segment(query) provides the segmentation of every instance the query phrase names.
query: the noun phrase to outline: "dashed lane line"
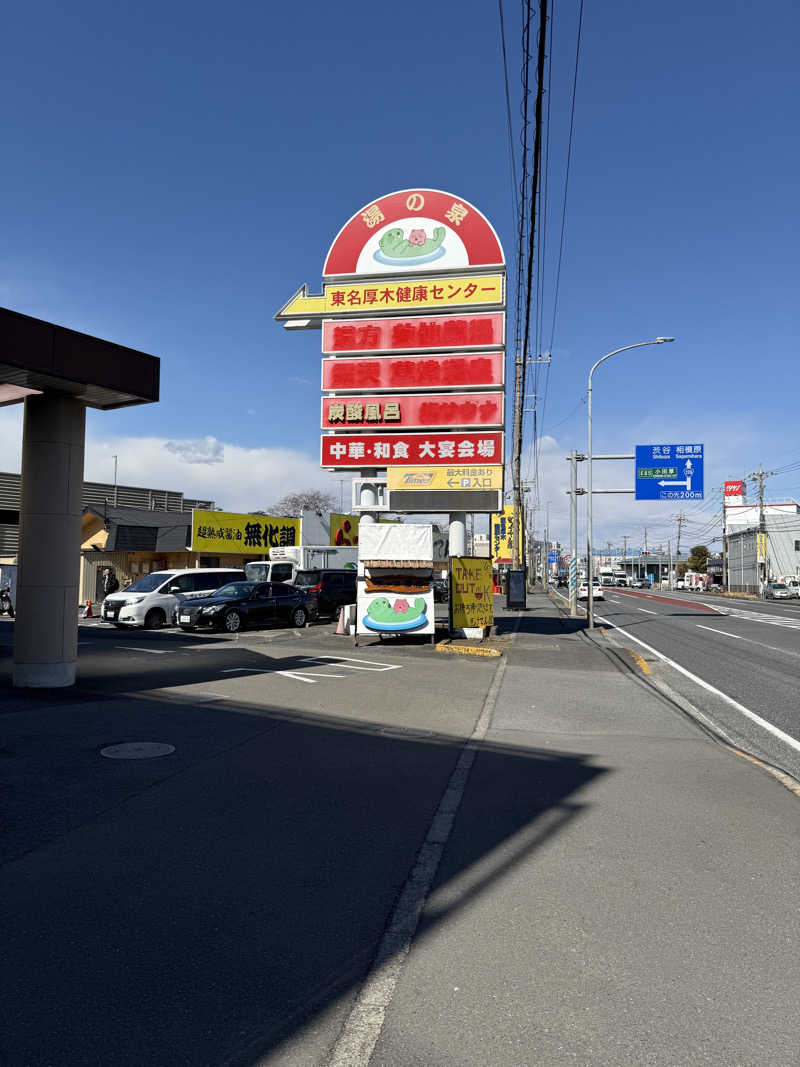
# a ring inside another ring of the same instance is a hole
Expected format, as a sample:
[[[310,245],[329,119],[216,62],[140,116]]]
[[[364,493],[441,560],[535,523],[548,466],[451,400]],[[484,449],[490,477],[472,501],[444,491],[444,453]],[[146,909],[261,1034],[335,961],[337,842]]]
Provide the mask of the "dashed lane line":
[[[645,613],[656,615],[658,614],[657,612],[647,609],[641,608],[637,608],[638,611]]]
[[[699,627],[734,639],[743,641],[796,658],[800,658],[800,653],[767,644],[748,637],[733,634],[713,628],[696,624]]]

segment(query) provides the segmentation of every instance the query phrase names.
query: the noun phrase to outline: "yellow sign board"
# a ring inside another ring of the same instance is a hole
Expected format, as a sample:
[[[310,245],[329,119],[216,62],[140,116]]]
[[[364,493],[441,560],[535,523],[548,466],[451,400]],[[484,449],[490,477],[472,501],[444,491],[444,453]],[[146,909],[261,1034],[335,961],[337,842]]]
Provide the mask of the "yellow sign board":
[[[304,319],[335,316],[341,314],[394,313],[412,310],[450,309],[468,307],[503,307],[505,303],[505,273],[467,275],[445,278],[389,279],[379,282],[326,284],[321,295],[309,294],[305,285],[274,316],[279,321],[294,318]]]
[[[503,465],[465,466],[409,467],[387,467],[387,490],[495,490],[503,488]]]
[[[454,627],[488,627],[492,625],[494,617],[493,610],[492,564],[489,559],[475,558],[452,557],[450,574],[452,607],[452,623]]]
[[[511,563],[513,559],[512,532],[515,509],[513,505],[506,505],[502,514],[498,513],[492,514],[490,534],[492,558],[495,563]],[[518,547],[520,561],[523,557],[521,535],[522,531],[521,518],[518,522]]]
[[[762,532],[757,534],[757,560],[759,563],[763,563],[767,561],[767,534]]]
[[[300,545],[300,519],[294,518],[200,510],[192,510],[192,551],[252,555],[267,559],[270,547]]]
[[[354,546],[358,544],[359,516],[339,513],[330,513],[330,546]]]

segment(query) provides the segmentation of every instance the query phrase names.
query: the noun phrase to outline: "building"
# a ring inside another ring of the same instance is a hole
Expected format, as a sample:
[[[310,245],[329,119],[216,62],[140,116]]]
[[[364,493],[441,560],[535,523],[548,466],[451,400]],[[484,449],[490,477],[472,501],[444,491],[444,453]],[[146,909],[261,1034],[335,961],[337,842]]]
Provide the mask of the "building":
[[[731,591],[758,593],[764,581],[780,577],[800,576],[800,505],[795,500],[764,504],[764,539],[759,546],[760,510],[758,505],[726,506],[727,559],[728,587]]]
[[[183,493],[177,491],[113,485],[109,483],[83,482],[82,505],[100,512],[108,505],[164,512],[190,512],[194,509],[214,510],[214,501],[185,498]],[[15,563],[19,545],[19,516],[21,501],[21,474],[0,472],[0,562]]]

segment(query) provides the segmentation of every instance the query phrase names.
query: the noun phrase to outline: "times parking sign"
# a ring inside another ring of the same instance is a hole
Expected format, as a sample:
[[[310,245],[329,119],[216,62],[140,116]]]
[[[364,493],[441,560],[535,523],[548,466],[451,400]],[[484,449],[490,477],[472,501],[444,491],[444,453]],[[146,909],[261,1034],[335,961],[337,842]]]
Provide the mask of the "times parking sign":
[[[704,498],[703,468],[704,464],[704,446],[700,444],[664,444],[635,446],[635,500],[665,500],[669,501],[700,500]]]

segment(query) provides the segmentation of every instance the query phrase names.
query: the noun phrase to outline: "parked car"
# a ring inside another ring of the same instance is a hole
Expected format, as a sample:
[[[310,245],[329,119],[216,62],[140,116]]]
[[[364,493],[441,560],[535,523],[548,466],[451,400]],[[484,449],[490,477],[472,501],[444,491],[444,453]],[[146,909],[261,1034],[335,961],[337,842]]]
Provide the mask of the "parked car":
[[[603,588],[600,584],[596,583],[593,586],[593,600],[604,600],[605,598]],[[584,582],[579,585],[577,596],[579,600],[583,599],[588,600],[589,593],[588,588],[588,584]]]
[[[357,571],[350,569],[317,569],[297,571],[293,585],[317,599],[319,615],[328,616],[336,615],[342,606],[356,603]]]
[[[791,598],[792,594],[788,586],[781,583],[773,582],[775,583],[768,583],[765,588],[764,595],[765,599],[787,599]]]
[[[178,623],[181,629],[188,631],[204,627],[234,633],[250,625],[261,626],[279,623],[300,628],[317,615],[316,599],[304,591],[280,582],[257,583],[244,581],[237,581],[223,586],[210,597],[183,603],[178,614]]]
[[[634,580],[632,584],[634,588],[641,588],[648,589],[652,587],[652,583],[647,579],[639,578]]]
[[[226,583],[244,579],[244,573],[241,569],[221,568],[196,568],[192,569],[153,572],[138,579],[124,590],[106,596],[103,602],[101,618],[121,628],[131,626],[142,626],[146,628],[159,628],[168,624],[174,624],[178,607],[187,600],[210,595]]]

